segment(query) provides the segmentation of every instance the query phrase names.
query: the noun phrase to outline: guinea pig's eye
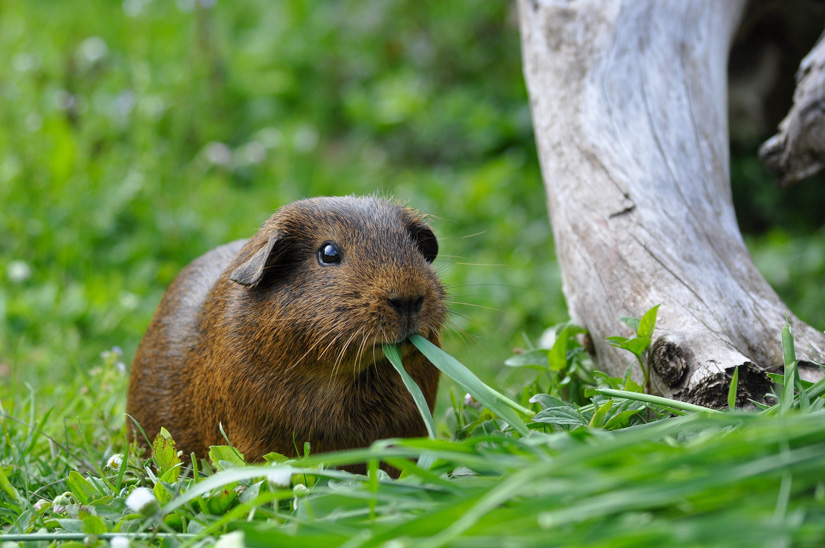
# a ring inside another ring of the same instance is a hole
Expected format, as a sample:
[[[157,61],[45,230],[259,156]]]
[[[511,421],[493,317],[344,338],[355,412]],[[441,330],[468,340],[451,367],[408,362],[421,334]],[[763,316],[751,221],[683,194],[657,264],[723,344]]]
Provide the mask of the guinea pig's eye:
[[[337,245],[331,242],[325,242],[318,251],[318,261],[323,266],[337,265],[341,263],[342,259],[341,253]]]

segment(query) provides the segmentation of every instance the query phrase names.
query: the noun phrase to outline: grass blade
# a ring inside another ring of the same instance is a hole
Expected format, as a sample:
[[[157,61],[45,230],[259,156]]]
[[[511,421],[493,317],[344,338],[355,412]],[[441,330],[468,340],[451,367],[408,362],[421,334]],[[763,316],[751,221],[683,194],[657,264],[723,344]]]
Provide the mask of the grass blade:
[[[780,406],[780,414],[786,414],[791,408],[793,404],[797,361],[796,362],[793,338],[790,327],[786,317],[786,324],[782,331],[782,340],[784,363],[784,383],[781,395]]]
[[[736,399],[738,391],[738,366],[736,366],[734,371],[729,389],[728,396],[728,405],[730,410],[735,410]]]
[[[434,421],[428,405],[424,396],[420,388],[404,368],[402,362],[401,353],[399,345],[384,345],[383,350],[386,357],[400,375],[404,384],[410,393],[419,410],[424,421],[430,438],[435,439],[436,435]]]
[[[532,416],[533,412],[521,406],[488,386],[461,363],[426,339],[417,334],[411,336],[410,340],[424,355],[435,366],[463,388],[491,411],[506,421],[517,431],[525,437],[528,433],[528,429],[522,420],[512,409],[516,409],[523,413]]]
[[[596,392],[609,397],[619,397],[663,406],[689,412],[698,412],[721,413],[717,410],[684,402],[643,393],[620,390],[599,388]]]

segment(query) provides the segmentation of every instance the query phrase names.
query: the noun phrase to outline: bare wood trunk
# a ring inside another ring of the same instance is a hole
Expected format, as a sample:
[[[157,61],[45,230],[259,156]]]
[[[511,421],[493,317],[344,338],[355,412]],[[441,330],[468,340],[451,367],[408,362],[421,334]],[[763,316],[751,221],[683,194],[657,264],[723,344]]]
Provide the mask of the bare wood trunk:
[[[825,168],[825,35],[823,35],[811,51],[802,61],[796,76],[796,86],[793,105],[788,114],[779,125],[779,132],[763,144],[759,151],[760,157],[767,168],[776,173],[779,185],[783,187],[789,186],[813,175]]]
[[[755,268],[738,229],[731,198],[726,103],[728,53],[745,1],[581,0],[577,1],[519,0],[524,67],[564,290],[572,319],[590,331],[598,368],[620,375],[630,361],[626,352],[613,348],[604,339],[611,335],[630,335],[618,317],[637,316],[661,302],[656,337],[649,361],[654,392],[706,405],[723,406],[733,368],[740,365],[740,401],[760,398],[770,389],[763,369],[782,364],[780,333],[787,309]],[[800,359],[822,361],[825,336],[789,314]]]

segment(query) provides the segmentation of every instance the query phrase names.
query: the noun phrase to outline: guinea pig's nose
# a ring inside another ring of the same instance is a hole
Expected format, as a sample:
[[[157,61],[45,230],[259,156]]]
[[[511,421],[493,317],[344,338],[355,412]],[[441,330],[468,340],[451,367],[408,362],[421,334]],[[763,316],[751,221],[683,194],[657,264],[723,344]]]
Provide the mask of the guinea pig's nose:
[[[409,296],[403,296],[389,297],[388,302],[391,307],[403,317],[411,317],[419,313],[422,307],[424,299],[424,295],[411,297]]]

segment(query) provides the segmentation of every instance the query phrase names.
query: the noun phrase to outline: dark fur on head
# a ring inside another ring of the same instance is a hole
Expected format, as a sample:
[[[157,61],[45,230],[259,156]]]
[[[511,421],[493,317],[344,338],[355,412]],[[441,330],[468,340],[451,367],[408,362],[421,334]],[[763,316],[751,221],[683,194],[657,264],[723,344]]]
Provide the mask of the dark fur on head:
[[[444,290],[431,265],[438,252],[437,240],[421,214],[379,198],[336,197],[302,200],[280,208],[251,239],[219,247],[191,263],[170,286],[138,350],[133,364],[127,410],[152,437],[163,425],[173,434],[178,448],[204,457],[210,445],[224,443],[218,426],[221,422],[229,438],[249,460],[258,460],[269,451],[292,455],[308,441],[314,453],[367,446],[379,438],[426,436],[425,426],[409,393],[382,354],[381,344],[400,342],[415,332],[440,345],[440,330],[446,315]],[[402,344],[405,368],[420,386],[432,410],[438,382],[438,371],[407,341]]]

